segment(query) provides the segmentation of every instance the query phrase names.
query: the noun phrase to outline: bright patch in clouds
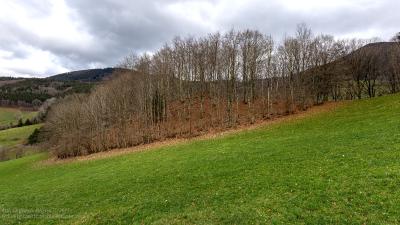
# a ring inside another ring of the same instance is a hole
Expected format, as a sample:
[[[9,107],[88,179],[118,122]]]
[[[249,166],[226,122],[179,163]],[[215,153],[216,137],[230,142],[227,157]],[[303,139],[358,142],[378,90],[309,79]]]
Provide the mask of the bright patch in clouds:
[[[50,75],[58,73],[69,71],[58,58],[70,57],[75,53],[58,56],[57,50],[66,54],[70,49],[80,49],[84,50],[93,46],[93,39],[83,28],[76,18],[72,10],[67,6],[63,0],[55,0],[53,1],[32,1],[34,8],[27,7],[20,1],[7,1],[0,3],[0,25],[2,29],[2,43],[0,51],[0,75],[25,76],[37,76]],[[22,57],[14,57],[16,53],[20,53]]]
[[[285,7],[291,10],[311,11],[318,10],[336,10],[339,8],[351,8],[349,7],[358,8],[362,8],[370,5],[380,1],[372,0],[336,0],[332,1],[316,0],[301,0],[303,1],[295,0],[280,0],[281,4]]]
[[[68,69],[62,66],[61,62],[58,61],[58,57],[55,56],[50,52],[39,49],[34,48],[31,46],[20,46],[24,48],[26,54],[25,57],[13,58],[13,52],[9,52],[5,51],[0,52],[0,73],[4,75],[9,75],[27,77],[36,76],[40,76],[43,74],[52,74],[56,72],[59,73],[68,71]],[[15,73],[16,70],[19,73]]]
[[[176,16],[183,20],[189,21],[192,23],[215,30],[215,22],[214,24],[216,14],[218,11],[215,6],[215,5],[210,2],[204,1],[192,1],[194,2],[186,1],[182,1],[178,2],[174,2],[170,4],[165,7],[169,12],[171,16]]]

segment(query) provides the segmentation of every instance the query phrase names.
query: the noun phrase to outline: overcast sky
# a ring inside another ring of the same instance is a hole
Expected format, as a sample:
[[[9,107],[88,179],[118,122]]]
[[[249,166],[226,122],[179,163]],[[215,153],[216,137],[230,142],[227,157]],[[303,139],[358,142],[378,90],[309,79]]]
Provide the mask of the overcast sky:
[[[386,41],[400,29],[400,0],[334,0],[330,1],[316,0],[175,0],[1,0],[0,5],[0,76],[32,76],[43,77],[67,71],[90,68],[114,66],[126,55],[132,52],[152,52],[175,36],[203,35],[216,31],[225,31],[231,29],[256,29],[280,39],[284,34],[293,34],[297,24],[304,22],[312,28],[315,34],[324,33],[331,34],[343,38],[366,38],[379,37]]]

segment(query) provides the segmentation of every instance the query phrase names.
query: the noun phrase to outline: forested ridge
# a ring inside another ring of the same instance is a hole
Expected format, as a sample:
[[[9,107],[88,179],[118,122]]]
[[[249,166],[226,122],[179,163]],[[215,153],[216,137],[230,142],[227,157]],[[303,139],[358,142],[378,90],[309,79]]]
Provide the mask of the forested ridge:
[[[110,79],[113,73],[118,72],[122,72],[126,69],[120,68],[104,68],[102,69],[93,69],[74,71],[56,75],[49,77],[49,79],[59,81],[72,81],[91,82],[99,82],[105,80]]]
[[[51,150],[60,158],[89,154],[116,148],[128,147],[167,138],[193,136],[212,130],[221,130],[295,112],[328,101],[371,97],[399,91],[399,53],[400,47],[397,42],[368,44],[373,41],[359,40],[339,40],[329,35],[313,35],[311,30],[305,25],[299,25],[294,36],[289,36],[279,42],[275,42],[272,37],[255,30],[231,31],[224,34],[216,33],[200,38],[176,38],[152,55],[128,56],[120,65],[130,71],[121,71],[110,81],[97,87],[89,94],[68,96],[53,107],[48,116],[43,135],[47,139]]]
[[[112,74],[118,71],[124,71],[124,68],[105,68],[103,69],[92,69],[68,72],[68,73],[59,74],[44,78],[24,78],[4,77],[0,77],[0,106],[27,107],[36,108],[48,99],[55,98],[60,98],[73,93],[87,93],[97,84],[111,78]]]

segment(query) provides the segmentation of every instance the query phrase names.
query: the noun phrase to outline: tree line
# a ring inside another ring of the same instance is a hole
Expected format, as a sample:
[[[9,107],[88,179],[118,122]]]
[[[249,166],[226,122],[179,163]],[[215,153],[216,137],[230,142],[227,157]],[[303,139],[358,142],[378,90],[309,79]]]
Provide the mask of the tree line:
[[[377,87],[382,88],[382,92],[397,92],[399,83],[398,67],[391,72],[380,70],[373,62],[374,58],[368,58],[369,52],[359,51],[360,47],[371,41],[359,40],[338,40],[330,35],[314,35],[306,25],[302,24],[297,27],[295,35],[286,37],[277,44],[272,37],[256,30],[230,31],[224,34],[215,33],[199,38],[190,37],[184,38],[177,37],[153,54],[131,55],[125,58],[120,66],[129,70],[118,74],[111,81],[97,87],[89,94],[77,94],[69,96],[52,106],[42,133],[53,152],[60,158],[94,153],[115,148],[124,148],[167,138],[196,136],[204,132],[212,132],[252,123],[280,115],[289,114],[331,100],[362,98],[366,95],[375,96]]]

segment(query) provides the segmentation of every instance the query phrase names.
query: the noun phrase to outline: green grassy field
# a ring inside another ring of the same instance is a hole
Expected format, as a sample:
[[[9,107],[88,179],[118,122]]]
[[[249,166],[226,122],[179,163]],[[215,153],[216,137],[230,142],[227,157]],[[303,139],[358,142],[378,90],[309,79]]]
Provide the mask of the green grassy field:
[[[36,128],[38,128],[42,125],[39,124],[35,125],[14,128],[0,131],[0,147],[12,147],[19,144],[23,144]]]
[[[97,160],[50,165],[39,163],[48,156],[40,154],[16,160],[0,163],[0,224],[26,223],[31,224],[149,224],[351,224],[400,224],[400,95],[392,95],[371,100],[353,101],[333,111],[294,121],[282,123],[213,140],[193,141],[189,143],[121,156]]]
[[[33,132],[36,128],[40,128],[41,124],[36,124],[38,125],[25,126],[17,128],[13,128],[5,130],[0,130],[0,162],[3,161],[12,159],[19,158],[24,155],[27,155],[36,152],[37,148],[33,146],[23,145],[27,143],[29,137]]]
[[[37,112],[31,111],[24,111],[14,108],[10,108],[0,107],[0,126],[4,126],[12,124],[16,125],[18,122],[19,118],[23,118],[24,123],[26,119],[30,119],[36,116]]]

